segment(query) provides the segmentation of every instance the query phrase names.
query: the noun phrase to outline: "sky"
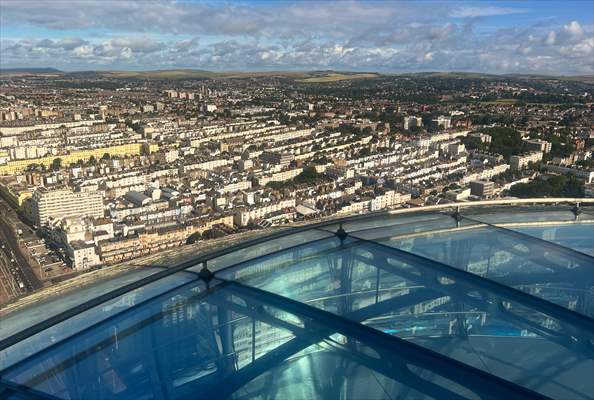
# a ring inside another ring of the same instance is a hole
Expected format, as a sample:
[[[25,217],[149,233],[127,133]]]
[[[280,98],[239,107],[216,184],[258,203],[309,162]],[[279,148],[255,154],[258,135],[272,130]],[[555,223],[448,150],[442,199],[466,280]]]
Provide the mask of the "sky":
[[[594,1],[436,1],[281,1],[105,0],[0,0],[0,67],[52,67],[67,71],[94,70],[147,70],[185,68],[219,71],[263,71],[326,70],[386,72],[467,71],[490,73],[531,73],[557,75],[594,74]]]

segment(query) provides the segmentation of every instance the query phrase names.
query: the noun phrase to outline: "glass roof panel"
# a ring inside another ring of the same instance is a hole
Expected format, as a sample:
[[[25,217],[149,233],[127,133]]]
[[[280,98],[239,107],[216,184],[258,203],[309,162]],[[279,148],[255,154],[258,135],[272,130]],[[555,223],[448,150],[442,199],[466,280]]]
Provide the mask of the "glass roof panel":
[[[326,252],[307,252],[307,256],[300,257],[293,254],[289,263],[283,262],[288,254],[239,265],[219,276],[287,297],[300,302],[359,322],[385,333],[423,345],[427,343],[424,339],[443,338],[441,347],[432,346],[431,349],[512,381],[544,394],[565,393],[563,387],[573,385],[560,371],[550,376],[546,385],[532,385],[528,368],[522,373],[507,373],[501,368],[492,371],[483,360],[487,349],[478,352],[473,350],[472,343],[481,341],[477,337],[501,337],[538,339],[545,350],[577,368],[573,376],[581,376],[580,371],[594,371],[594,363],[579,351],[592,352],[592,345],[584,338],[584,349],[576,352],[570,336],[564,336],[558,320],[534,309],[510,302],[505,295],[499,301],[508,305],[511,311],[505,312],[493,308],[491,302],[501,294],[470,282],[459,282],[443,273],[439,263],[429,269],[426,261],[416,263],[409,258],[403,260],[388,247],[370,242],[353,239]],[[542,291],[550,299],[568,303],[566,290],[561,294]],[[522,347],[520,342],[509,341],[510,348],[498,350],[513,353]],[[492,353],[486,354],[501,363],[514,358]],[[462,342],[468,351],[454,351],[448,346],[460,346]],[[594,391],[594,386],[586,384],[582,397]],[[482,228],[482,234],[493,235]],[[428,242],[436,243],[435,236]]]
[[[519,218],[522,208],[483,208],[455,213],[429,212],[360,217],[342,224],[348,235],[335,234],[337,224],[255,240],[251,246],[229,247],[229,253],[207,262],[216,277],[206,285],[197,274],[202,264],[163,278],[83,312],[38,333],[0,352],[0,397],[16,399],[42,393],[63,399],[161,399],[212,398],[254,399],[349,398],[477,399],[491,396],[497,398],[534,398],[535,393],[558,399],[594,399],[594,319],[594,278],[592,258],[594,224],[563,207],[554,207],[551,213],[536,208]],[[3,331],[9,335],[43,316],[34,308],[23,310],[21,326]],[[86,300],[109,290],[109,283],[103,283],[96,290],[82,295]],[[115,279],[115,287],[138,277],[131,276]],[[81,304],[71,298],[65,307]]]
[[[333,237],[333,233],[320,230],[309,229],[292,234],[289,228],[285,235],[277,238],[263,241],[255,245],[213,258],[208,261],[208,269],[215,271],[255,258],[279,251],[289,247],[297,247],[312,242],[322,241],[323,239]],[[191,271],[199,271],[203,265],[197,265],[188,269]]]
[[[571,223],[564,225],[558,224],[554,225],[536,226],[519,226],[509,228],[516,231],[545,240],[550,241],[557,244],[583,253],[594,257],[594,224],[585,222],[583,223]]]
[[[461,213],[469,218],[487,223],[496,224],[504,224],[535,222],[547,223],[553,221],[561,222],[564,221],[575,221],[575,216],[570,205],[546,205],[544,206],[534,205],[528,206],[497,206],[481,207],[462,209]]]
[[[13,312],[7,313],[1,316],[2,320],[0,324],[0,339],[5,338],[29,326],[43,317],[46,318],[73,307],[85,301],[93,298],[104,292],[108,289],[115,289],[163,270],[160,268],[147,268],[149,267],[132,270],[104,280],[95,280],[90,284],[86,285],[62,295],[53,297],[44,297],[44,301],[36,301]]]
[[[425,232],[456,227],[456,221],[445,213],[433,212],[419,212],[421,213],[403,214],[378,213],[367,218],[357,218],[353,220],[349,220],[342,223],[343,229],[350,233],[361,233],[369,231],[376,232],[382,232],[388,230],[393,234],[407,234]],[[335,223],[323,227],[323,229],[330,232],[334,232],[339,228],[339,224]]]
[[[356,233],[357,237],[378,242],[391,247],[488,278],[526,291],[568,308],[590,315],[594,315],[592,298],[594,294],[591,289],[594,285],[594,277],[592,259],[586,255],[574,254],[554,245],[547,246],[547,242],[528,235],[522,235],[517,232],[488,226],[468,226],[434,233],[388,237],[383,231],[378,239],[374,238],[373,232],[368,231],[363,235]],[[540,289],[547,286],[554,286],[557,292],[552,297]],[[582,310],[576,308],[582,297],[590,299]],[[589,225],[590,229],[594,229],[594,225]]]
[[[0,352],[0,370],[20,361],[49,347],[53,343],[62,341],[71,336],[76,336],[85,329],[91,328],[102,321],[108,320],[123,311],[133,310],[137,306],[158,296],[189,284],[200,288],[204,285],[201,281],[197,281],[196,275],[188,273],[176,273],[111,300],[89,310],[78,314],[43,331],[31,336]],[[10,318],[17,318],[19,313],[10,314]],[[4,318],[1,325],[5,324]],[[118,279],[117,283],[121,283]]]
[[[400,395],[413,395],[418,399],[443,398],[444,394],[464,394],[471,398],[479,398],[472,391],[434,371],[407,371],[390,368],[381,360],[381,346],[344,333],[335,333],[336,327],[266,304],[266,300],[218,282],[207,294],[203,288],[188,286],[145,304],[133,313],[125,313],[106,323],[101,323],[69,340],[57,343],[47,350],[34,355],[3,372],[3,379],[58,398],[119,399],[158,398],[179,399],[206,396],[216,388],[217,397],[244,398],[277,398],[300,399],[311,395],[315,398],[334,398],[337,393],[349,398],[359,398],[367,392],[366,398],[394,398]],[[412,370],[413,365],[409,359],[404,365]]]

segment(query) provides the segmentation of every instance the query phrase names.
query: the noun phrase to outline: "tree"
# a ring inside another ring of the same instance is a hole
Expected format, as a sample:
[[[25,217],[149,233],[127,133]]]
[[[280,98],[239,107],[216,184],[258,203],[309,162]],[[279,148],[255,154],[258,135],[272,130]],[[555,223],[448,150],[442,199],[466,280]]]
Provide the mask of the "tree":
[[[88,161],[89,165],[95,165],[97,162],[96,158],[92,155],[90,156]]]
[[[463,138],[462,137],[461,141],[465,146],[468,150],[473,150],[475,149],[484,150],[486,149],[486,145],[482,142],[480,138],[473,136],[468,136]]]
[[[489,147],[489,151],[500,154],[507,158],[513,155],[521,154],[523,146],[521,133],[514,129],[502,127],[497,127],[493,128],[488,128],[483,131],[488,134],[493,138]]]
[[[56,158],[52,161],[51,165],[51,169],[55,171],[57,171],[61,168],[62,164],[62,159],[60,158]]]
[[[110,154],[108,153],[104,153],[102,157],[101,156],[101,160],[106,161],[106,160],[110,160],[111,158]]]
[[[304,169],[294,180],[295,183],[306,183],[310,184],[314,183],[318,179],[320,174],[316,170],[315,166],[309,166],[305,168]]]
[[[26,171],[30,172],[33,171],[39,171],[41,168],[40,164],[36,163],[30,163],[32,164],[28,164],[26,168]]]
[[[202,234],[199,232],[194,232],[187,238],[186,243],[187,244],[193,244],[200,240],[202,240]]]
[[[544,179],[540,179],[527,183],[514,185],[510,190],[510,194],[515,197],[524,198],[560,197],[574,197],[578,198],[584,196],[583,182],[571,174],[567,176],[557,175],[544,176]]]

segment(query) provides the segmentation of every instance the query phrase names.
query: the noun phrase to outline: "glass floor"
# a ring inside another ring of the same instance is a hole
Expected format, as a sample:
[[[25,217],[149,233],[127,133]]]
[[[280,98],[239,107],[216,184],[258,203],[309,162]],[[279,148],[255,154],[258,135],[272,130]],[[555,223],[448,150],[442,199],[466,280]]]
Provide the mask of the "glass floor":
[[[42,301],[0,317],[0,398],[13,399],[526,399],[594,399],[594,213],[592,207],[581,207],[578,217],[570,205],[488,206],[373,214],[289,229],[169,266],[146,267]]]

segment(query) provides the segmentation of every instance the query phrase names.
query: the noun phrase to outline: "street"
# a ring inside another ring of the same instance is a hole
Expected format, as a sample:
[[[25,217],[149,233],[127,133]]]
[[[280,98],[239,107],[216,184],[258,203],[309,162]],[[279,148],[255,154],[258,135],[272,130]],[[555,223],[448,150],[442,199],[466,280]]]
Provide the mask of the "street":
[[[9,299],[40,288],[43,286],[41,282],[35,274],[32,268],[18,245],[18,236],[14,229],[13,222],[7,222],[7,220],[12,221],[16,220],[16,214],[3,202],[0,214],[0,285]]]

